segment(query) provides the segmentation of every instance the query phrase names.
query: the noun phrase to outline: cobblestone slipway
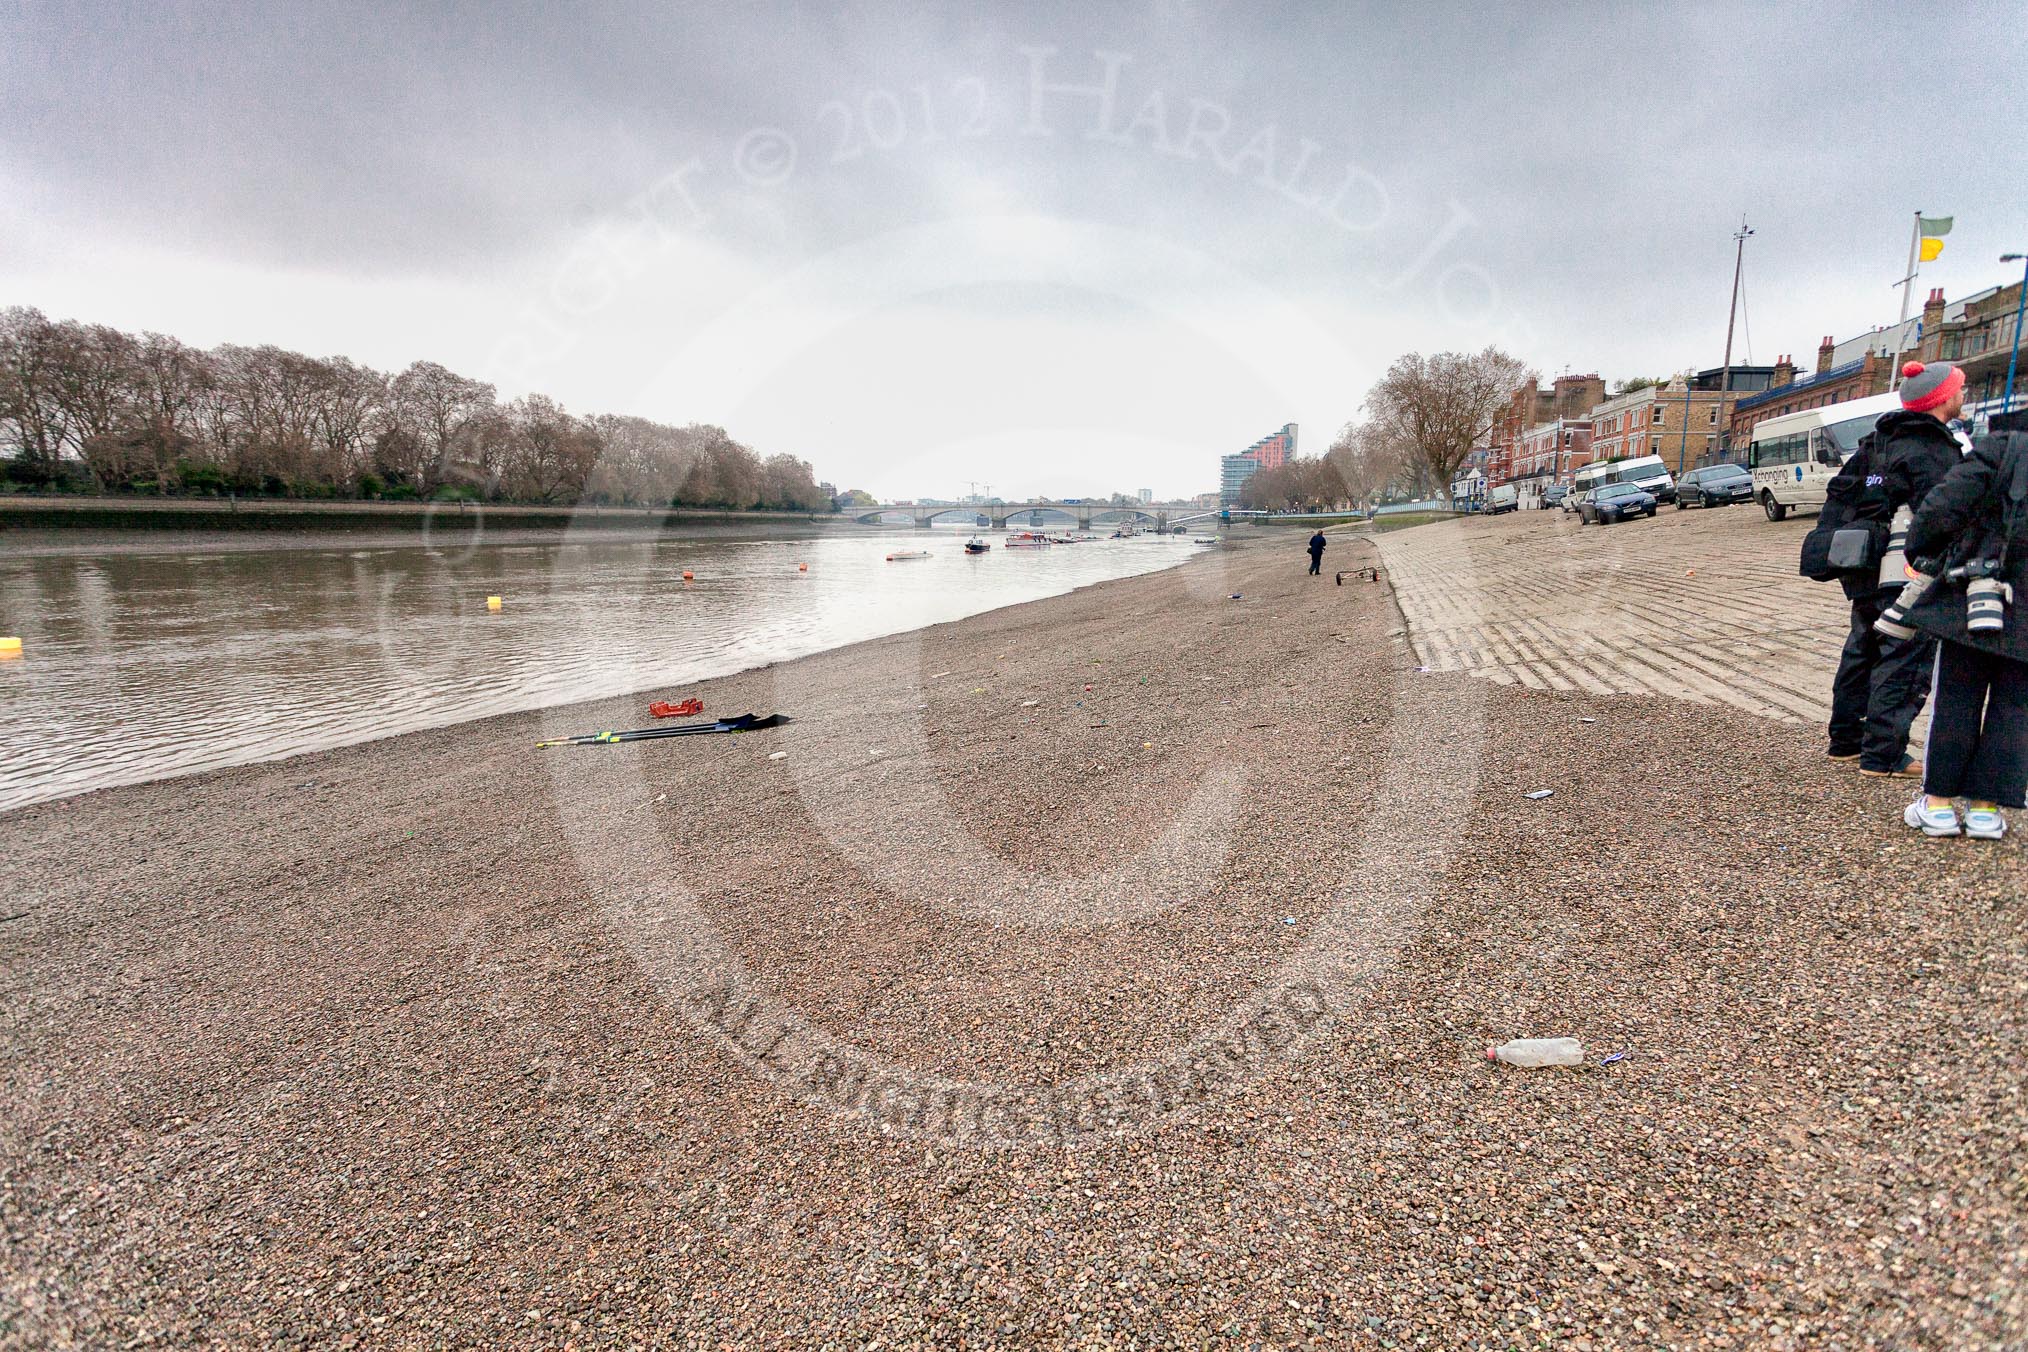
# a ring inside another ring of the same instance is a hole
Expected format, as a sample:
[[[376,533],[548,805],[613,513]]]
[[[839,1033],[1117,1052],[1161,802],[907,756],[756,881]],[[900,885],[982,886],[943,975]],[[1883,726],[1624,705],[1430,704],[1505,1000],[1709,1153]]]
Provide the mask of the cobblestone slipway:
[[[1680,511],[1610,527],[1584,526],[1563,512],[1528,512],[1409,530],[1377,537],[1419,658],[1434,672],[1460,672],[1529,689],[1614,694],[1657,694],[1705,704],[1718,703],[1786,722],[1821,723],[1828,719],[1830,686],[1845,632],[1847,611],[1840,588],[1803,579],[1795,570],[1800,543],[1812,517],[1775,525],[1752,507]]]

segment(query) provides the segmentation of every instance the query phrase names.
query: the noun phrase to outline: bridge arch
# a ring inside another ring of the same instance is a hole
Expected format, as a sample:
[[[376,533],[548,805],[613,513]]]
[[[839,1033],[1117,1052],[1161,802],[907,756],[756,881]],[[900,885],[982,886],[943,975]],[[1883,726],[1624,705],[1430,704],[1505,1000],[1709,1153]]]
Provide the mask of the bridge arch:
[[[1081,526],[1082,519],[1075,509],[1069,507],[1039,504],[1005,509],[1004,522],[1011,527],[1063,526]]]

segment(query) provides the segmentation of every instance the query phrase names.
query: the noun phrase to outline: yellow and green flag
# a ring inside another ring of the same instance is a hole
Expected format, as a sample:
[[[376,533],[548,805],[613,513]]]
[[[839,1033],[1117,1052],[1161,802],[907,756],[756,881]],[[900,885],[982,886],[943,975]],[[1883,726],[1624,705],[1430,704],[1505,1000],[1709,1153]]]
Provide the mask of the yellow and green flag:
[[[1918,233],[1920,237],[1919,260],[1926,262],[1935,260],[1941,254],[1944,244],[1943,237],[1949,233],[1954,221],[1954,217],[1926,217],[1918,215]]]

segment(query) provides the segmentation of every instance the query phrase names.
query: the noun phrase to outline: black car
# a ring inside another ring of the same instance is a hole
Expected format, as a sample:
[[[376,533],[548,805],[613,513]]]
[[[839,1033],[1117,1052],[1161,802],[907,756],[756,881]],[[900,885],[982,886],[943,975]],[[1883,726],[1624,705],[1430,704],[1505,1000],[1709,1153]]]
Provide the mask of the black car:
[[[1543,492],[1540,505],[1545,510],[1561,506],[1568,495],[1570,490],[1567,486],[1558,484],[1547,487]]]
[[[1723,464],[1701,468],[1687,473],[1678,483],[1677,507],[1679,511],[1689,506],[1716,506],[1753,500],[1753,487],[1751,475],[1742,465]]]
[[[1580,524],[1587,522],[1609,524],[1642,515],[1652,518],[1657,514],[1657,497],[1631,484],[1616,483],[1599,486],[1584,496],[1579,505]]]

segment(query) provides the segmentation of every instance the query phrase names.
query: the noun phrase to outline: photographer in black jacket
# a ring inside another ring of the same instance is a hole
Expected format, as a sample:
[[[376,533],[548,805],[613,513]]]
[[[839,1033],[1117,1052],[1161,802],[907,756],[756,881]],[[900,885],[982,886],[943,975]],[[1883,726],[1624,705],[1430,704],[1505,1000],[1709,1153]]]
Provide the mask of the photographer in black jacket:
[[[1828,755],[1837,760],[1858,760],[1862,775],[1916,777],[1921,771],[1906,752],[1911,726],[1923,707],[1934,664],[1935,642],[1924,633],[1901,641],[1879,633],[1873,625],[1905,584],[1902,551],[1890,550],[1872,577],[1847,577],[1842,581],[1851,606],[1851,624],[1834,683]],[[1902,409],[1885,414],[1827,490],[1826,514],[1841,513],[1841,522],[1904,522],[1962,458],[1962,447],[1946,426],[1964,407],[1964,375],[1950,363],[1911,362],[1903,368]]]
[[[2022,609],[2028,605],[2028,413],[1994,418],[1993,429],[1924,501],[1908,529],[1907,552],[1938,579],[1908,611],[1905,623],[1941,641],[1923,792],[1904,812],[1905,823],[1931,836],[1963,834],[1977,838],[2000,839],[2007,828],[2000,808],[2028,806],[2028,628]],[[1961,826],[1951,800],[1968,800]]]

